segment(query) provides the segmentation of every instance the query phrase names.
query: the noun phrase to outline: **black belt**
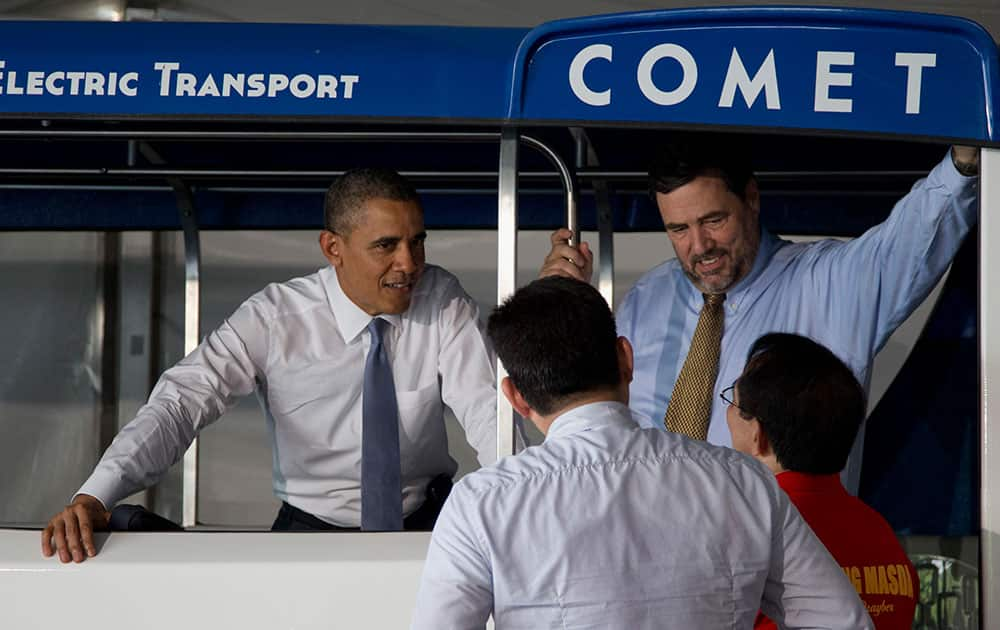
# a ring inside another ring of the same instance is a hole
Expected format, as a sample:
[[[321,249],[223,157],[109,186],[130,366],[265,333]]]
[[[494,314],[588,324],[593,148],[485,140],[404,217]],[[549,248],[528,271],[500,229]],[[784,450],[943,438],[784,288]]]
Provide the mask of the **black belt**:
[[[425,501],[419,508],[404,519],[404,531],[431,531],[454,483],[450,476],[442,474],[432,479],[427,486]],[[283,502],[277,517],[272,526],[272,531],[360,531],[359,527],[343,527],[328,523],[309,513],[287,503]]]

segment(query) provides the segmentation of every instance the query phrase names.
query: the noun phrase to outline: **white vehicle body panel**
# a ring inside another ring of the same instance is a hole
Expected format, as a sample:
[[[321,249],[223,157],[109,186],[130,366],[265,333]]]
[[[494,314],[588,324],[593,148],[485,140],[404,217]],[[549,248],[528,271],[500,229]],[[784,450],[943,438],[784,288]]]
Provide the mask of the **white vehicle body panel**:
[[[80,564],[61,564],[58,559],[41,557],[39,531],[0,529],[0,628],[21,630],[63,628],[141,628],[145,630],[178,630],[184,628],[237,628],[244,630],[336,628],[408,628],[430,533],[359,534],[355,533],[236,533],[214,532],[98,534],[99,555]]]

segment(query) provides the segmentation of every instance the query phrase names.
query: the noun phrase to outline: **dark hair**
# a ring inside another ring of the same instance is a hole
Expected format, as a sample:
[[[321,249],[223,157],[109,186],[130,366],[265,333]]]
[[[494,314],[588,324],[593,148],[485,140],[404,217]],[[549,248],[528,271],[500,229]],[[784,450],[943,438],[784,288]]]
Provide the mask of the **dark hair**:
[[[744,141],[737,138],[702,135],[689,136],[685,135],[677,137],[657,154],[649,170],[649,194],[655,200],[656,193],[669,193],[701,176],[714,175],[721,177],[729,190],[745,201],[746,184],[754,177],[749,150]]]
[[[519,289],[492,312],[487,325],[488,334],[514,385],[533,409],[544,416],[563,408],[575,395],[618,386],[621,378],[618,362],[617,335],[614,318],[607,304],[598,291],[588,284],[564,277],[546,277]]]
[[[412,201],[419,204],[419,198],[415,189],[409,181],[398,173],[390,169],[378,168],[361,168],[348,171],[334,181],[329,188],[325,196],[324,211],[324,229],[347,236],[359,224],[365,204],[372,199],[380,198],[398,201]]]
[[[843,470],[858,431],[865,416],[865,394],[862,387],[848,367],[827,348],[806,337],[784,333],[770,333],[759,338],[750,349],[746,366],[737,383],[740,410],[757,418],[775,453],[778,462],[784,469],[811,474],[832,474]]]

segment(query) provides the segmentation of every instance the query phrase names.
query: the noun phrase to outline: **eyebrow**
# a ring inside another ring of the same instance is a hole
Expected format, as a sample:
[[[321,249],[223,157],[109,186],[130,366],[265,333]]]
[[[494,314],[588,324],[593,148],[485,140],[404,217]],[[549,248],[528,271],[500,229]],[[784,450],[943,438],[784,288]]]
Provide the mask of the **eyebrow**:
[[[404,239],[399,236],[383,236],[370,242],[369,247],[375,247],[385,245],[390,245],[398,243]],[[426,240],[427,236],[427,231],[422,231],[417,234],[410,240],[422,242]]]
[[[702,223],[706,221],[723,218],[730,216],[731,212],[727,210],[714,210],[696,218],[694,222],[697,223]],[[669,230],[687,227],[691,224],[685,223],[666,223],[664,229]]]
[[[699,222],[703,222],[715,219],[727,217],[732,213],[726,210],[716,210],[703,215],[696,220]]]

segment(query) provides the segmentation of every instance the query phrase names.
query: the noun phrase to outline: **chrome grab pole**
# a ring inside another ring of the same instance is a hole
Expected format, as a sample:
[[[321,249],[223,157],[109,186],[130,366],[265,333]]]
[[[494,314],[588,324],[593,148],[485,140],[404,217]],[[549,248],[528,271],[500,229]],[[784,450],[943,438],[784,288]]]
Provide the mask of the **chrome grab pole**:
[[[185,272],[184,313],[184,355],[189,354],[198,346],[200,334],[200,239],[196,208],[191,190],[183,181],[175,177],[171,177],[167,180],[175,194],[184,238]],[[197,525],[198,519],[199,443],[197,435],[184,454],[182,474],[182,526],[186,528]],[[138,148],[146,159],[155,165],[165,164],[162,158],[147,142],[141,142]]]
[[[578,235],[578,223],[575,186],[569,169],[559,155],[538,139],[521,135],[516,127],[505,127],[500,135],[498,186],[498,227],[497,240],[498,254],[497,277],[497,304],[501,303],[516,290],[517,278],[517,226],[518,155],[519,144],[523,143],[541,152],[559,171],[566,196],[566,224]],[[497,444],[498,458],[515,453],[516,446],[513,409],[502,393],[501,384],[507,373],[497,358]]]
[[[200,321],[200,240],[194,203],[190,190],[185,188],[187,194],[178,194],[178,201],[184,238],[185,269],[184,318],[184,352],[185,356],[194,350],[199,343]],[[198,521],[199,437],[195,438],[184,455],[183,464],[182,527],[194,527]]]
[[[516,127],[505,127],[501,133],[499,152],[497,243],[497,304],[501,303],[516,290],[517,260],[517,199],[519,132]],[[497,391],[497,458],[514,454],[516,445],[513,409],[502,392],[501,384],[507,374],[498,357],[496,361]]]
[[[526,145],[536,149],[549,160],[552,165],[556,167],[563,185],[566,201],[566,227],[573,231],[573,236],[569,244],[576,245],[579,240],[579,232],[577,206],[576,200],[577,196],[573,177],[570,170],[566,164],[556,152],[539,140],[530,136],[522,136],[521,141]]]

